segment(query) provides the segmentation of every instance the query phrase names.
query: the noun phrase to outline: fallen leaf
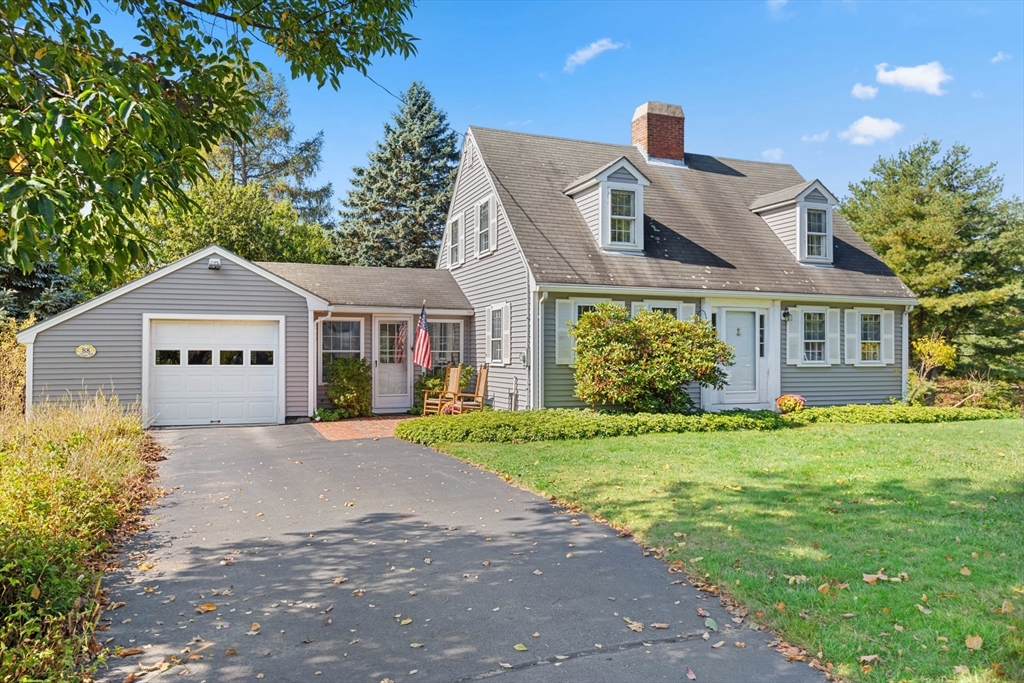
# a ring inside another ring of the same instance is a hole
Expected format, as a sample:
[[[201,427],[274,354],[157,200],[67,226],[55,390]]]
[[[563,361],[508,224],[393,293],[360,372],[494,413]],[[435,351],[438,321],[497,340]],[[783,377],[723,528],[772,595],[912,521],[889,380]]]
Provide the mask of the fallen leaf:
[[[826,583],[821,585],[817,588],[818,592],[823,595],[828,595],[830,588],[830,584]]]
[[[855,613],[845,613],[841,615],[842,617],[847,619],[852,618],[856,616]]]
[[[257,679],[261,679],[265,678],[265,674],[261,672],[259,673],[257,673],[256,676]]]
[[[737,641],[734,643],[735,647],[742,649],[746,647],[746,644],[743,642]]]
[[[352,595],[355,596],[361,596],[365,594],[365,590],[363,589],[356,589],[352,591]]]
[[[905,631],[904,627],[898,624],[894,624],[893,629],[901,633]]]
[[[506,669],[511,669],[514,667],[509,663],[499,662],[499,666]]]
[[[412,623],[413,620],[410,618],[405,618],[400,621],[400,626],[404,626]]]
[[[721,647],[725,644],[724,640],[717,642],[711,646],[713,650],[714,649],[717,649]]]
[[[781,601],[777,603],[776,602],[775,608],[776,606],[777,611],[784,612],[785,610],[785,603]]]
[[[1014,610],[1014,606],[1010,600],[1004,600],[1000,608],[997,608],[995,611],[1002,614],[1011,614]]]
[[[798,585],[808,581],[808,577],[804,575],[795,575],[791,576],[785,575],[788,580],[789,585]]]
[[[154,565],[150,563],[146,562],[144,562],[137,565],[137,568],[142,571],[146,571],[152,569]]]
[[[701,617],[706,617],[710,616],[702,607],[698,607],[697,610],[697,615]]]
[[[531,635],[535,638],[540,637],[541,634],[538,632],[536,632]]]
[[[121,649],[117,651],[117,655],[121,658],[131,656],[138,655],[143,653],[143,649],[138,647],[131,647],[133,648]]]
[[[978,650],[982,648],[983,641],[981,637],[977,635],[969,636],[965,639],[965,644],[968,649],[972,651]]]
[[[708,632],[704,632],[701,637],[702,637],[702,639],[706,641],[710,639],[710,635]]]
[[[239,651],[234,648],[230,648],[225,651],[225,655],[227,656],[231,656],[238,655]]]
[[[334,584],[342,584],[348,581],[348,577],[337,577],[332,580],[333,585]]]
[[[650,624],[651,628],[656,629],[667,629],[669,628],[669,624],[665,623],[654,623]]]
[[[41,592],[38,586],[33,586],[30,592],[30,599],[35,600],[39,598],[41,594]]]
[[[871,655],[865,655],[860,657],[859,660],[862,663],[868,663],[872,662],[881,661],[881,657],[875,653]]]
[[[250,627],[250,631],[259,631],[260,629],[260,624],[257,622],[253,622]]]
[[[917,603],[916,607],[920,612],[927,615],[932,613],[932,610]]]
[[[196,607],[196,612],[201,613],[206,613],[218,610],[215,604],[210,603],[206,603],[200,605]]]
[[[535,575],[542,575],[543,573],[541,570],[537,569],[533,571],[534,576]]]
[[[712,631],[717,632],[718,630],[718,625],[716,621],[712,618],[709,617],[705,619],[705,626]]]
[[[429,557],[427,557],[423,559],[424,563],[429,565],[430,564],[432,563],[432,559]]]
[[[688,667],[687,667],[686,671],[686,675],[689,680],[697,680],[697,678],[693,671]]]
[[[969,576],[971,575],[971,571],[968,567],[964,566],[959,570],[960,574],[964,576]]]
[[[520,643],[513,646],[515,650],[520,651],[526,651],[529,649],[524,644]]]
[[[136,673],[132,672],[125,678],[123,683],[135,683],[136,677]]]
[[[410,644],[411,649],[412,648],[417,649],[424,647],[422,643],[415,643],[415,642]]]
[[[954,673],[958,674],[967,675],[971,672],[968,666],[962,665],[956,665],[953,669]]]
[[[569,656],[563,655],[559,655],[557,654],[556,653],[555,658],[559,660],[564,660],[569,658]]]
[[[634,621],[628,624],[628,628],[632,631],[637,632],[642,632],[644,627],[643,622]]]

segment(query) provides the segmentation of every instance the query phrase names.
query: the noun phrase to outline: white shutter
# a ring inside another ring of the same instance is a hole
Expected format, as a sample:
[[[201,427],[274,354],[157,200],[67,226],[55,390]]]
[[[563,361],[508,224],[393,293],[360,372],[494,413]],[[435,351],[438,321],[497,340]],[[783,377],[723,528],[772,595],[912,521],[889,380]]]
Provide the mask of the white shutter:
[[[860,344],[859,335],[859,313],[852,309],[845,310],[845,364],[856,364],[860,359],[859,348]]]
[[[680,319],[686,321],[693,317],[696,313],[696,305],[691,303],[683,303],[679,305],[679,311]]]
[[[625,308],[626,306],[625,302],[621,301],[611,301],[612,304],[623,307]]]
[[[636,317],[641,310],[646,310],[647,307],[645,302],[639,301],[634,301],[631,305],[631,316]]]
[[[802,313],[799,308],[790,308],[791,319],[787,323],[787,346],[786,361],[788,365],[795,365],[799,364],[801,357],[801,345]]]
[[[573,311],[574,303],[570,299],[555,300],[555,345],[556,365],[572,365],[574,361],[574,345],[573,340],[569,333],[568,324],[574,321]]]
[[[840,343],[840,309],[829,308],[827,311],[827,338],[826,345],[827,361],[828,365],[841,364]]]
[[[894,319],[894,311],[890,310],[883,310],[881,318],[882,325],[881,346],[882,351],[881,354],[883,363],[887,365],[895,363],[895,342]]]
[[[510,304],[506,302],[502,306],[502,349],[503,355],[502,362],[506,365],[510,364],[511,360],[511,327]]]
[[[496,202],[493,194],[489,199],[489,215],[490,221],[489,226],[490,236],[489,241],[490,247],[490,251],[496,250],[498,237],[497,230],[498,218],[496,208]]]

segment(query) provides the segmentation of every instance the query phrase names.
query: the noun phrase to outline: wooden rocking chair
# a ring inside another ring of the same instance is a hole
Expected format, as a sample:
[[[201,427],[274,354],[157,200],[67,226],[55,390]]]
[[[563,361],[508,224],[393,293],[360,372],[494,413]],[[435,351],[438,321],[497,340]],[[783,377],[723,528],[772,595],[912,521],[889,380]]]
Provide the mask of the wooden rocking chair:
[[[439,414],[444,405],[456,401],[460,390],[461,373],[463,365],[450,366],[446,369],[444,384],[442,390],[425,390],[423,401],[423,415],[432,414]]]
[[[473,393],[458,392],[456,399],[459,407],[459,411],[463,413],[482,410],[485,404],[488,373],[488,365],[481,365],[478,370],[475,388]]]

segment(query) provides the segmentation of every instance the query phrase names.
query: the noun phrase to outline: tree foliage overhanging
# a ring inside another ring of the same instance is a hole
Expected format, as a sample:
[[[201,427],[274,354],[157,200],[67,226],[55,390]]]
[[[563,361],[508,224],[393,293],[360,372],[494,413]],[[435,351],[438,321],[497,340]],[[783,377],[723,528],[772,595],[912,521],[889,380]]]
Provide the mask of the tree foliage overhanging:
[[[872,177],[850,186],[851,195],[840,208],[844,217],[918,297],[922,304],[911,314],[912,337],[944,337],[960,348],[960,371],[981,371],[1018,379],[1024,377],[1024,205],[1018,197],[1004,198],[1002,178],[995,174],[995,165],[976,166],[970,163],[970,150],[958,144],[943,152],[940,142],[926,139],[892,158],[879,158],[871,169]]]
[[[338,261],[346,264],[372,266],[418,267],[431,268],[435,265],[453,190],[459,156],[457,135],[449,125],[446,114],[436,106],[432,96],[422,83],[414,82],[403,95],[401,105],[393,117],[393,124],[384,124],[384,138],[369,155],[368,166],[354,168],[353,186],[343,204],[338,239]]]
[[[146,243],[132,219],[137,214],[188,206],[185,189],[209,176],[206,156],[223,137],[241,142],[257,108],[258,94],[248,86],[265,69],[249,54],[255,40],[271,46],[289,63],[292,78],[303,77],[337,88],[344,70],[365,71],[372,57],[381,54],[414,54],[414,38],[401,29],[410,14],[411,0],[264,0],[245,4],[232,0],[116,0],[111,5],[136,21],[138,50],[117,44],[102,27],[91,0],[7,0],[0,9],[0,211],[9,218],[0,234],[0,260],[30,270],[35,262],[55,260],[64,271],[81,262],[94,274],[123,272],[132,261],[145,256]]]

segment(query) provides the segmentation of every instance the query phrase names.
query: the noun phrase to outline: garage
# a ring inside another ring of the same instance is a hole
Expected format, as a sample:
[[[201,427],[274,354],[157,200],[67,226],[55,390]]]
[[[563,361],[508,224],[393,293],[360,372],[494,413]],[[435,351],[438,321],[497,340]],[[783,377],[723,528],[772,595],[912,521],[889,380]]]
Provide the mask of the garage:
[[[159,319],[147,315],[150,319],[148,397],[147,412],[154,426],[277,423],[279,419],[282,400],[280,375],[281,341],[281,320],[203,319],[199,320]]]

